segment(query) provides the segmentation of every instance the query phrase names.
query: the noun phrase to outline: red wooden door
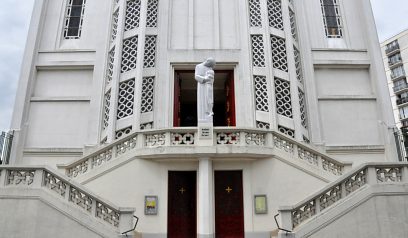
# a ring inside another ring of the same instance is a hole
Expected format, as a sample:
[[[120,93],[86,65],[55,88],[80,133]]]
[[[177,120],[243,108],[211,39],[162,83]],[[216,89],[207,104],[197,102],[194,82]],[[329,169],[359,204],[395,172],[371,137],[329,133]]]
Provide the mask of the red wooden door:
[[[168,178],[168,238],[191,238],[197,236],[196,227],[196,171],[169,171]]]
[[[175,72],[174,90],[174,98],[173,117],[173,126],[175,127],[179,127],[180,125],[180,85],[180,77],[177,72],[176,74]]]
[[[244,221],[243,200],[242,171],[215,171],[214,177],[215,183],[215,238],[244,238]]]
[[[226,121],[227,126],[236,126],[235,107],[235,99],[234,80],[232,71],[229,75],[227,80],[225,84],[226,102],[226,117],[227,123]]]

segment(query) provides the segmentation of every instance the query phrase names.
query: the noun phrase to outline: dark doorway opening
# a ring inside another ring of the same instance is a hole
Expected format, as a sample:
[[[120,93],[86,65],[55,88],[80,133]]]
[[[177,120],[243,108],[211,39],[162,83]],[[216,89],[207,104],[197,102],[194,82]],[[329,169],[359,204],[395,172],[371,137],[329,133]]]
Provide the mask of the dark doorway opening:
[[[242,171],[214,171],[215,197],[215,238],[244,238],[244,219],[243,198],[243,194]]]
[[[172,238],[197,237],[197,212],[196,205],[197,201],[196,194],[196,171],[168,171],[168,238]]]
[[[187,127],[191,126],[193,127],[197,126],[197,83],[194,78],[194,70],[175,70],[174,103],[174,112],[173,125],[176,127]],[[215,126],[235,126],[235,100],[233,70],[215,70],[214,93],[214,105],[213,109],[214,115],[213,121]]]

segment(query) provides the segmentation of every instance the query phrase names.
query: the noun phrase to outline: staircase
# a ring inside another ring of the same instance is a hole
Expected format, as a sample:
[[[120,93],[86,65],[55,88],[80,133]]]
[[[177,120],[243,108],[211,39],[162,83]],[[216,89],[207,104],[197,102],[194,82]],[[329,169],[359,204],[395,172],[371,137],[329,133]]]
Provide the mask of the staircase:
[[[184,127],[155,130],[147,130],[133,133],[110,144],[99,147],[95,151],[72,163],[65,165],[59,165],[58,167],[65,170],[68,177],[74,178],[81,183],[91,180],[101,173],[118,167],[136,158],[152,159],[169,158],[197,158],[201,157],[222,158],[228,157],[255,158],[274,158],[299,169],[326,182],[333,181],[351,168],[351,163],[344,163],[332,158],[318,149],[308,144],[299,142],[282,133],[270,130],[239,128],[214,128],[213,145],[200,145],[197,128],[193,127],[189,128]]]
[[[102,199],[88,191],[85,187],[56,172],[49,168],[28,166],[18,167],[2,166],[0,169],[0,209],[2,212],[2,218],[0,218],[0,228],[1,232],[0,237],[34,237],[54,237],[122,237],[121,233],[127,231],[132,230],[134,208],[119,208],[109,202]]]
[[[406,237],[408,230],[406,223],[408,219],[407,203],[408,193],[408,163],[370,163],[360,166],[344,175],[339,179],[326,187],[297,204],[293,206],[281,207],[279,212],[281,216],[281,227],[293,231],[289,233],[280,230],[278,238],[320,237],[376,237],[380,238],[389,237]]]

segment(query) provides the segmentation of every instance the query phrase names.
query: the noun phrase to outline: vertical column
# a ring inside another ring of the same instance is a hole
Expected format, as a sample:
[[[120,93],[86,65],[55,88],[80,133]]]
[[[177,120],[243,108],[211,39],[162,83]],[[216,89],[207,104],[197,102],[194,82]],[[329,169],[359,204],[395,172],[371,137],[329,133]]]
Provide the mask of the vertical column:
[[[200,158],[199,161],[198,186],[198,217],[197,221],[198,227],[198,238],[210,238],[214,237],[214,229],[213,194],[213,173],[212,162],[210,158]]]

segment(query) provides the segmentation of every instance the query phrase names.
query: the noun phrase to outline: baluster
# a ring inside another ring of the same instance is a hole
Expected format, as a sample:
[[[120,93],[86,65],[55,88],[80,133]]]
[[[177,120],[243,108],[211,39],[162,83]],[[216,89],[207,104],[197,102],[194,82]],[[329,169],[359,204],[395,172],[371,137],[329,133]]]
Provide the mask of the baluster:
[[[288,208],[284,208],[286,209],[280,210],[281,218],[281,228],[289,230],[292,230],[293,228],[292,211],[292,209]]]
[[[265,141],[266,139],[265,144],[265,146],[269,147],[273,147],[273,134],[270,132],[268,132],[265,136]]]
[[[408,168],[407,166],[403,166],[402,169],[402,176],[401,181],[405,183],[407,183],[408,181]]]
[[[298,149],[298,145],[294,143],[293,144],[293,152],[292,157],[295,158],[299,158]]]
[[[111,151],[112,160],[113,158],[114,160],[117,156],[117,145],[119,144],[112,146]]]
[[[91,205],[91,215],[95,218],[97,217],[96,214],[97,216],[96,211],[96,206],[97,202],[95,198],[90,196],[89,196],[91,199],[92,204]]]
[[[371,185],[377,184],[377,177],[376,168],[372,166],[371,166],[367,168],[367,182],[370,186]]]
[[[140,133],[137,135],[136,148],[141,148],[145,147],[145,137],[143,133]]]
[[[319,196],[315,198],[315,212],[317,216],[318,212],[319,214],[321,209],[320,206],[320,196]]]
[[[323,165],[322,156],[318,155],[317,156],[317,162],[318,164],[317,165],[320,170],[323,170]]]
[[[166,132],[165,135],[165,144],[163,145],[167,146],[171,146],[171,132]]]
[[[239,144],[240,146],[244,146],[248,145],[246,143],[246,135],[250,133],[241,131],[239,134],[239,141],[240,139]]]
[[[64,200],[68,202],[69,202],[70,197],[71,187],[70,183],[67,183],[65,195]]]
[[[0,187],[5,187],[6,180],[6,176],[8,172],[7,169],[1,168],[0,171]]]
[[[36,169],[34,175],[33,182],[32,186],[36,188],[41,188],[43,184],[43,182],[44,170],[42,169]]]

